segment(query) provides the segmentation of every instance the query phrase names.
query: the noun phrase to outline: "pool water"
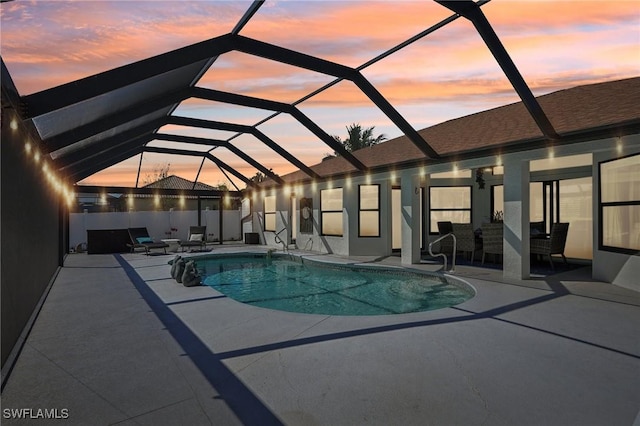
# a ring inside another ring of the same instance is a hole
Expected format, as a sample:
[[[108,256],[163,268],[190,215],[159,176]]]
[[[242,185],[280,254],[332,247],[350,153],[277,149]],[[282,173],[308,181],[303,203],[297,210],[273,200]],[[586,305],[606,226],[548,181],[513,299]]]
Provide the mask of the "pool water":
[[[197,268],[204,277],[203,283],[240,302],[260,307],[292,312],[333,315],[385,315],[424,311],[457,305],[471,298],[476,292],[469,286],[448,282],[447,277],[376,268],[325,265],[314,262],[295,260],[284,256],[269,258],[263,255],[245,255],[243,256],[202,258],[197,260]]]

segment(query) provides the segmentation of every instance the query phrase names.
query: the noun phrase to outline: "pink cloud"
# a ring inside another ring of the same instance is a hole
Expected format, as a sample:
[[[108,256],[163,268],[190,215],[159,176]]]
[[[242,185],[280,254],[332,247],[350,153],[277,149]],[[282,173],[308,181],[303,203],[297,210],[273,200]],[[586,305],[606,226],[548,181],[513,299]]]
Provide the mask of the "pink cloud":
[[[3,30],[1,42],[3,57],[21,93],[28,94],[225,33],[233,27],[250,3],[214,2],[57,2],[11,2],[0,5]],[[540,1],[502,3],[494,0],[482,8],[535,94],[594,82],[640,75],[637,29],[640,23],[638,2]],[[449,118],[456,114],[460,115],[517,100],[511,86],[471,24],[463,18],[366,69],[363,73],[400,111],[410,111],[412,122],[425,123],[432,119],[419,117],[420,111],[446,110]],[[452,13],[434,2],[266,2],[241,34],[356,67]],[[286,102],[293,102],[330,81],[332,77],[235,52],[221,56],[200,82],[201,86]],[[327,129],[343,128],[345,117],[364,117],[370,125],[389,126],[388,120],[378,112],[371,112],[371,103],[352,83],[345,82],[303,103],[300,107]],[[252,124],[267,116],[269,112],[194,100],[182,104],[180,109],[205,118]],[[308,164],[316,163],[327,148],[305,133],[292,129],[288,133],[273,125],[273,138],[293,147],[298,140],[306,146],[299,153]],[[263,145],[251,137],[237,140],[238,145],[259,156]],[[269,153],[263,158],[281,174],[290,168],[287,162]],[[177,129],[183,134],[212,135],[211,131]],[[228,161],[238,167],[246,167],[229,155]]]

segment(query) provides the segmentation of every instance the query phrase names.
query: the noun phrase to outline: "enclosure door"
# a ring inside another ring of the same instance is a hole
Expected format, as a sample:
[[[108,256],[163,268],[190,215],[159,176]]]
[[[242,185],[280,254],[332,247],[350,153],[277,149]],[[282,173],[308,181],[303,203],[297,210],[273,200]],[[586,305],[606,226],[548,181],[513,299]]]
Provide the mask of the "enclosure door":
[[[289,231],[290,239],[289,244],[295,244],[296,242],[298,227],[298,218],[297,201],[297,197],[293,194],[290,199],[289,219],[290,227],[290,233]]]

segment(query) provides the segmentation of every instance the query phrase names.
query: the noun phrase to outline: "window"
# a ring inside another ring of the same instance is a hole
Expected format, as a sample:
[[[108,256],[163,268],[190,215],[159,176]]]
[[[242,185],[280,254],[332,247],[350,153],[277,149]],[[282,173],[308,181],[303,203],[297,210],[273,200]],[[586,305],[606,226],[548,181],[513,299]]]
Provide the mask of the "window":
[[[326,189],[320,191],[321,228],[322,235],[337,236],[343,236],[343,192],[342,188],[337,188],[335,189]]]
[[[545,218],[546,216],[546,206],[549,204],[545,197],[542,182],[530,182],[530,222],[537,222],[541,221],[548,222]],[[496,211],[504,214],[504,185],[495,185],[490,188],[492,188],[491,215],[495,215]]]
[[[471,186],[453,186],[451,187],[430,187],[430,233],[437,233],[437,222],[442,221],[448,221],[456,223],[471,223]]]
[[[276,196],[274,195],[272,196],[264,196],[264,230],[276,232]]]
[[[380,237],[380,185],[359,185],[359,237]]]
[[[600,210],[599,245],[601,249],[626,253],[635,254],[640,250],[640,155],[636,155],[600,163]]]

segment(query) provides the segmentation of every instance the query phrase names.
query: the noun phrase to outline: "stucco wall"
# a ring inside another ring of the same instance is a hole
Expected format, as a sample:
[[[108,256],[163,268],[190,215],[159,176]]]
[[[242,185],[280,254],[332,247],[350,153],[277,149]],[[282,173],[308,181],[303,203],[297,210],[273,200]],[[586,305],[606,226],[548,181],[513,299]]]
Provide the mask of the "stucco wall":
[[[640,136],[636,135],[635,136],[625,137],[621,151],[616,150],[594,153],[593,177],[593,220],[594,226],[593,231],[594,239],[593,243],[594,251],[592,266],[593,270],[592,275],[594,279],[610,282],[617,285],[635,290],[640,292],[640,256],[637,254],[633,255],[600,250],[598,241],[599,233],[598,224],[600,220],[599,198],[599,163],[604,161],[636,153],[640,153]]]
[[[304,197],[313,199],[314,230],[312,234],[301,234],[298,230],[297,247],[318,252],[348,255],[371,255],[382,256],[391,254],[391,187],[398,183],[397,179],[392,182],[393,172],[376,174],[370,177],[358,176],[349,180],[339,179],[329,183],[319,183],[289,188],[287,195],[282,195],[282,191],[268,190],[270,194],[279,194],[277,200],[277,231],[287,227],[291,191],[295,192],[297,199]],[[598,162],[640,151],[640,135],[622,137],[623,151],[618,151],[616,137],[557,147],[556,152],[557,157],[593,152],[594,168],[592,172],[585,166],[531,172],[529,179],[535,181],[572,179],[593,175],[593,235],[597,239],[599,218],[598,213],[598,191],[597,166]],[[640,256],[616,253],[598,250],[597,240],[594,239],[593,278],[640,291],[640,282],[637,278],[640,268]],[[428,232],[429,186],[472,186],[472,221],[475,228],[489,221],[491,212],[490,201],[491,185],[503,183],[503,176],[493,176],[488,172],[484,177],[486,185],[484,189],[478,189],[474,174],[469,178],[444,179],[422,178],[420,185],[426,188],[423,211],[427,219],[424,232]],[[358,185],[367,182],[380,184],[380,194],[381,238],[358,238]],[[328,186],[344,188],[344,237],[320,236],[320,190]],[[274,232],[263,232],[262,223],[263,193],[259,192],[254,199],[253,231],[261,233],[263,243],[278,249],[283,247],[274,241]],[[497,159],[488,157],[459,162],[458,167],[464,169],[491,166]],[[516,154],[527,161],[548,158],[549,152],[543,148]],[[426,168],[428,173],[438,173],[452,170],[452,165],[444,163]],[[424,174],[425,170],[417,168],[402,172],[407,175]],[[428,240],[433,241],[437,236],[428,234]],[[286,238],[288,230],[280,235]]]
[[[35,164],[32,156],[28,156],[24,148],[25,137],[22,129],[12,130],[7,120],[2,121],[1,164],[1,238],[1,314],[2,346],[1,353],[3,366],[47,286],[57,269],[59,260],[59,225],[58,198],[49,186],[41,170],[42,164]],[[3,118],[12,116],[4,110]]]

